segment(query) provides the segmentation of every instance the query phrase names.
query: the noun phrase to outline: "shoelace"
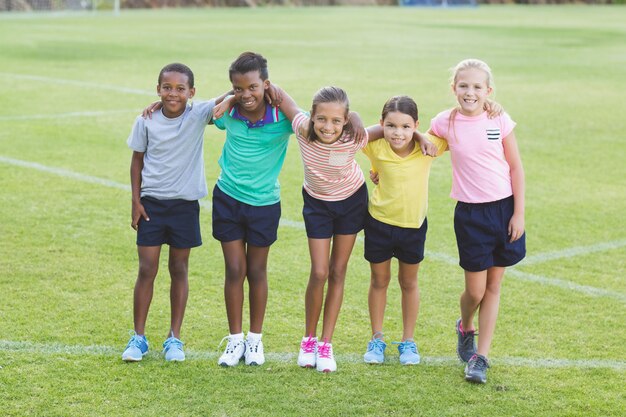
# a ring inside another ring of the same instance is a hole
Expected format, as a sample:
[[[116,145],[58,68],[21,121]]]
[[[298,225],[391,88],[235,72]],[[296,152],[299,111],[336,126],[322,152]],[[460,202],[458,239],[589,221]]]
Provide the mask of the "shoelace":
[[[384,352],[385,344],[383,340],[379,338],[374,338],[369,342],[372,350],[377,351],[375,352],[380,353]]]
[[[230,337],[231,336],[225,336],[220,342],[218,346],[218,351],[225,340],[229,340],[228,341],[226,349],[226,353],[230,354],[234,353],[235,349],[235,348],[238,344],[243,342],[244,341],[239,341],[235,343]]]
[[[395,344],[399,345],[398,347],[399,351],[401,354],[408,350],[412,351],[413,353],[417,353],[417,347],[415,343],[412,339],[408,339],[402,342],[393,342],[393,344]]]
[[[486,370],[489,366],[487,359],[485,358],[481,355],[476,354],[472,356],[472,357],[469,361],[470,365],[470,369],[473,369],[482,371]]]
[[[328,343],[324,342],[324,343],[318,345],[318,355],[320,358],[329,359],[332,357],[332,345]]]
[[[258,350],[261,340],[253,340],[247,339],[248,348],[249,347],[251,352],[258,352]]]
[[[132,346],[141,349],[141,345],[145,343],[147,344],[141,336],[136,334],[135,332],[131,330],[130,332],[131,338],[128,343],[126,347],[130,347]]]
[[[315,351],[317,344],[317,340],[309,336],[307,339],[302,341],[301,344],[301,348],[304,352],[308,354],[315,353]]]
[[[184,343],[180,340],[176,338],[172,337],[170,337],[165,341],[164,346],[165,349],[168,350],[173,347],[174,347],[178,348],[182,350]]]

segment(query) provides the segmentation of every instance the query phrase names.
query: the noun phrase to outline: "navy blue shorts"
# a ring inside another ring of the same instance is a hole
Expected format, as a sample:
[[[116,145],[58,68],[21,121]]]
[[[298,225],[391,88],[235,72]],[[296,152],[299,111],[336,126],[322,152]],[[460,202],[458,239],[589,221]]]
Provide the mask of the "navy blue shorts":
[[[504,267],[514,265],[523,259],[526,253],[525,244],[525,233],[515,242],[509,243],[508,224],[513,214],[514,204],[513,196],[494,202],[473,204],[469,203],[458,202],[455,208],[454,225],[461,267],[465,270],[471,272],[483,271],[493,266]]]
[[[307,236],[310,238],[322,239],[331,238],[334,234],[347,235],[356,234],[364,228],[365,218],[367,214],[368,200],[367,186],[364,183],[354,194],[344,200],[338,201],[328,201],[320,200],[309,195],[303,187],[302,191],[304,203],[302,214],[303,213]]]
[[[239,201],[226,194],[216,185],[213,190],[212,233],[214,238],[221,242],[228,242],[238,240],[242,240],[251,245],[261,247],[271,246],[277,239],[277,231],[281,214],[281,207],[280,202],[264,206],[253,206]]]
[[[390,225],[379,221],[375,219],[368,213],[365,224],[365,248],[364,252],[365,259],[372,263],[380,263],[388,260],[394,257],[403,262],[409,264],[416,264],[421,262],[424,258],[424,252],[427,229],[428,229],[427,220],[426,218],[420,228],[406,228]]]
[[[137,237],[136,242],[138,246],[159,246],[167,244],[173,247],[182,249],[196,247],[202,245],[199,216],[199,204],[197,200],[191,201],[179,199],[167,200],[161,200],[150,197],[142,197],[141,202],[150,220],[146,222],[142,217],[138,224]]]

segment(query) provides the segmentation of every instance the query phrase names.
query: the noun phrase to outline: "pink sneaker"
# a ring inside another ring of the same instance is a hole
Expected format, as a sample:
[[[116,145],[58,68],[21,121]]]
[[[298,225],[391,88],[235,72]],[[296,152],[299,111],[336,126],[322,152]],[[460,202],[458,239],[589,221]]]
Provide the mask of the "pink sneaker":
[[[308,368],[312,368],[316,366],[316,356],[318,348],[318,341],[316,337],[303,337],[300,345],[300,349],[297,362],[300,367]]]
[[[327,373],[336,371],[337,367],[333,352],[332,344],[325,341],[318,345],[317,358],[316,365],[317,371]]]

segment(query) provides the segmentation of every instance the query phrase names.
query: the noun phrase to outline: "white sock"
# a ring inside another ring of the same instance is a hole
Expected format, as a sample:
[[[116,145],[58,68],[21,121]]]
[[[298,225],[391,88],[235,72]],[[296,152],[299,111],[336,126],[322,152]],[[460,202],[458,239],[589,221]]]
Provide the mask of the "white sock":
[[[253,341],[257,341],[261,340],[263,334],[259,333],[248,332],[247,337],[247,339]]]
[[[244,336],[244,335],[243,331],[242,333],[234,334],[230,334],[229,337],[233,342],[239,341],[243,340]]]

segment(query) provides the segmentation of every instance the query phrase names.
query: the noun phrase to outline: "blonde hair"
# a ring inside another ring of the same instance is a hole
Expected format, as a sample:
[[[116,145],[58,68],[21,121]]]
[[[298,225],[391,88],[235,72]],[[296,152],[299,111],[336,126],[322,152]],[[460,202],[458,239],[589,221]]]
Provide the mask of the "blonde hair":
[[[450,81],[453,88],[456,86],[457,79],[460,72],[468,69],[478,69],[483,71],[487,76],[486,82],[488,87],[495,89],[495,84],[493,75],[490,67],[482,60],[470,58],[460,61],[455,67],[451,68],[452,75]],[[449,118],[448,135],[450,132],[450,127],[454,132],[454,120],[458,111],[458,106],[451,111]],[[455,131],[454,134],[456,136]]]

